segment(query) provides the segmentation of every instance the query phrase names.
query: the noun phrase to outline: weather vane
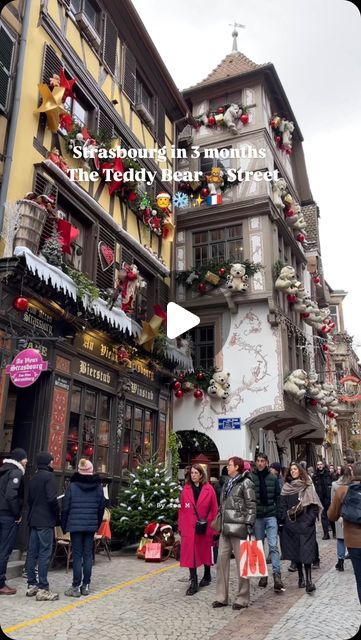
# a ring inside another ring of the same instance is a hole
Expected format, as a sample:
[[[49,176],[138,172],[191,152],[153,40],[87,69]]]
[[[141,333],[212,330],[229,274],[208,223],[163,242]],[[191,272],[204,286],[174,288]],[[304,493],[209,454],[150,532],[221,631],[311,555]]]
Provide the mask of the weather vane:
[[[232,50],[233,52],[237,52],[238,50],[237,45],[237,41],[238,33],[237,28],[246,28],[246,25],[245,25],[238,23],[236,21],[232,24],[230,24],[228,25],[233,27],[232,37],[233,35],[233,45]]]

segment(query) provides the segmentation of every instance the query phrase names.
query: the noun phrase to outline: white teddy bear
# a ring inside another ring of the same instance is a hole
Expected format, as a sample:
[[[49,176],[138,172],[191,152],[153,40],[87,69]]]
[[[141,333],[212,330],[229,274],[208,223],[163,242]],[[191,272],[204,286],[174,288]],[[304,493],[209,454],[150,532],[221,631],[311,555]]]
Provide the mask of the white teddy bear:
[[[293,122],[285,120],[283,122],[282,142],[285,149],[291,149],[292,147],[292,134],[294,130],[294,126]]]
[[[232,134],[236,135],[237,133],[236,121],[240,120],[239,119],[239,115],[240,111],[238,105],[236,104],[231,104],[224,114],[224,116],[223,120],[227,127],[231,130]]]
[[[225,399],[229,396],[229,392],[230,384],[229,382],[230,374],[223,371],[219,371],[214,373],[213,377],[210,381],[209,386],[207,391],[210,396],[216,397],[221,399]]]
[[[246,274],[246,269],[245,265],[239,263],[235,263],[231,265],[230,271],[230,275],[227,276],[227,287],[232,290],[237,291],[246,291],[248,288],[248,277]]]
[[[287,265],[282,268],[278,277],[275,283],[275,288],[288,294],[297,294],[302,283],[296,280],[296,273],[294,268]]]
[[[273,201],[276,207],[282,212],[284,208],[284,204],[282,198],[282,197],[286,195],[287,191],[287,186],[286,181],[282,178],[280,178],[272,185]]]
[[[298,217],[298,218],[292,225],[294,229],[300,230],[300,231],[305,229],[307,226],[307,224],[303,215],[301,213]]]
[[[308,395],[312,398],[319,401],[323,400],[325,394],[324,393],[322,386],[320,382],[318,382],[318,374],[316,373],[310,373],[309,376],[309,384],[307,390]]]
[[[307,374],[305,370],[298,369],[291,372],[285,382],[283,387],[285,392],[299,400],[301,400],[305,396],[306,392],[307,378]]]

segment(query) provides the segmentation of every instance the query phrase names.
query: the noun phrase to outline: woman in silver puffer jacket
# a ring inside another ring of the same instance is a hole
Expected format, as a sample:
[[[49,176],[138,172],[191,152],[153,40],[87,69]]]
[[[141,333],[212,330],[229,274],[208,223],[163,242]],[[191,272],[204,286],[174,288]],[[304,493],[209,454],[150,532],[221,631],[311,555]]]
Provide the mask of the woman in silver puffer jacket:
[[[249,580],[241,577],[240,572],[240,540],[245,540],[252,531],[256,516],[256,499],[254,485],[248,473],[244,471],[244,461],[237,457],[233,457],[228,460],[228,483],[223,486],[219,513],[220,519],[219,528],[221,533],[219,543],[217,566],[216,599],[212,606],[216,608],[228,605],[230,563],[232,552],[235,558],[238,581],[238,592],[232,608],[237,609],[248,607],[250,598],[249,585]]]

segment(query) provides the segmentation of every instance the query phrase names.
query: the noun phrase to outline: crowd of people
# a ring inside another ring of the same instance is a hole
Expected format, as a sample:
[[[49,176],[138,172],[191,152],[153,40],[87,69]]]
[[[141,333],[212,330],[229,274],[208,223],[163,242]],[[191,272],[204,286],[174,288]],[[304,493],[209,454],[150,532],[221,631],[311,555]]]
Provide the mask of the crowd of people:
[[[240,574],[240,541],[252,536],[263,542],[267,539],[274,589],[277,593],[284,590],[281,572],[280,558],[291,561],[288,570],[298,572],[298,587],[310,595],[317,589],[312,578],[312,570],[320,565],[319,549],[316,537],[316,521],[321,518],[324,540],[330,540],[330,529],[337,542],[337,562],[335,566],[338,571],[343,571],[345,557],[349,557],[353,566],[360,603],[361,597],[361,462],[335,469],[320,460],[317,464],[317,469],[307,468],[305,462],[293,462],[284,470],[279,463],[269,464],[267,455],[259,451],[253,464],[231,456],[219,480],[211,478],[208,483],[204,466],[194,464],[186,475],[185,484],[181,497],[178,523],[181,540],[180,566],[189,568],[190,583],[185,595],[192,596],[201,588],[211,584],[211,559],[213,550],[218,549],[216,568],[216,599],[211,606],[216,608],[227,606],[229,602],[230,557],[234,556],[237,579],[237,588],[233,603],[233,610],[248,607],[250,599],[249,580]],[[197,569],[204,564],[204,576],[198,584]],[[268,577],[261,577],[258,584],[262,588],[267,587]],[[347,502],[348,521],[340,516]],[[200,520],[204,523],[204,531],[197,530]]]
[[[51,591],[49,587],[48,574],[53,549],[54,527],[60,525],[64,533],[70,532],[73,561],[73,583],[65,592],[65,596],[76,597],[89,595],[92,569],[94,534],[99,528],[103,518],[105,504],[103,491],[100,477],[93,473],[93,465],[88,459],[80,459],[77,471],[72,476],[64,497],[61,515],[57,493],[57,484],[53,471],[53,456],[47,452],[40,452],[37,456],[37,471],[29,481],[27,523],[29,527],[29,541],[26,564],[26,568],[28,584],[26,596],[30,597],[35,596],[37,601],[51,601],[58,600],[59,594]],[[27,455],[24,449],[15,448],[0,468],[0,595],[15,595],[16,589],[6,584],[6,569],[11,554],[15,546],[24,504],[24,476],[27,463]]]

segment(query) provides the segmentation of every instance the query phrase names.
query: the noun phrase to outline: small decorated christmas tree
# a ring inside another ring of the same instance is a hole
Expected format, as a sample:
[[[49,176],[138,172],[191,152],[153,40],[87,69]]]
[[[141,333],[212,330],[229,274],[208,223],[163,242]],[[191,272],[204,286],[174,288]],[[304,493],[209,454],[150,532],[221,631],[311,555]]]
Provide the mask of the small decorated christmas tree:
[[[134,472],[129,474],[130,478],[130,485],[121,489],[118,500],[118,506],[112,509],[112,525],[115,530],[123,534],[129,539],[136,539],[142,536],[145,528],[150,522],[163,522],[173,526],[177,521],[179,504],[180,487],[168,474],[163,464],[158,463],[154,459],[149,462],[145,462],[138,466]]]
[[[63,255],[62,248],[61,237],[59,233],[54,229],[51,235],[44,243],[41,253],[46,259],[48,263],[58,267],[60,267],[62,263],[62,259]]]

